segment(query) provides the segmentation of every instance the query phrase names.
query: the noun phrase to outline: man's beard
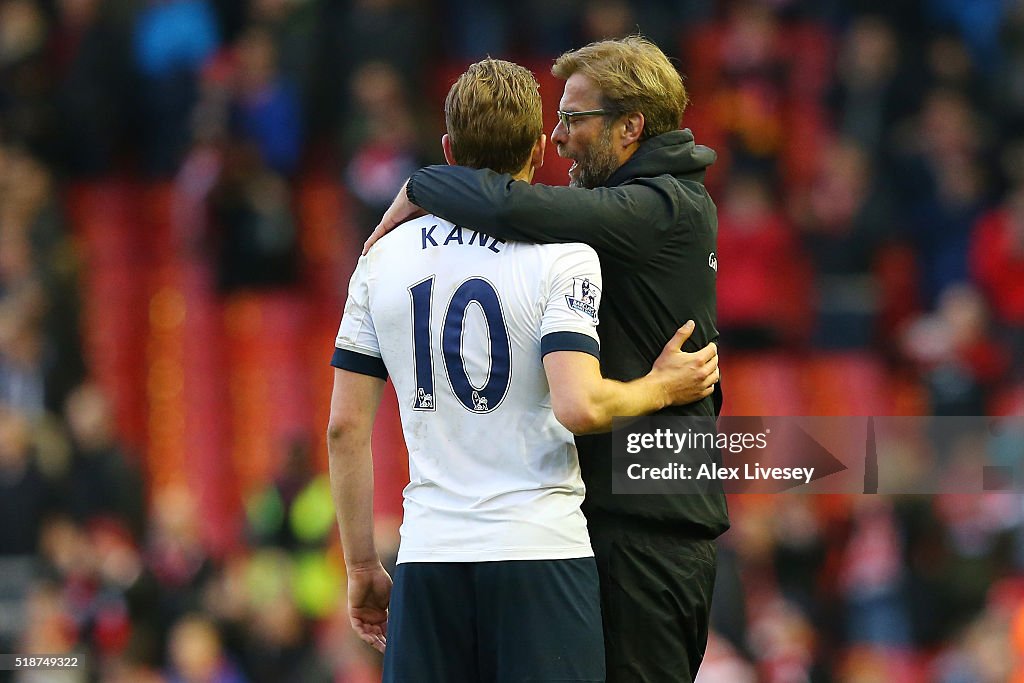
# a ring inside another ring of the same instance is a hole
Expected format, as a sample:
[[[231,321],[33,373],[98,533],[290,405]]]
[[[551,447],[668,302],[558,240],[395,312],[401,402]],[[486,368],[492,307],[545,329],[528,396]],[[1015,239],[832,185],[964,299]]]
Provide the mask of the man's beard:
[[[577,170],[575,177],[570,176],[569,187],[579,187],[591,189],[602,186],[612,173],[617,170],[620,164],[613,150],[610,126],[606,126],[600,138],[582,152],[580,158],[576,160]]]

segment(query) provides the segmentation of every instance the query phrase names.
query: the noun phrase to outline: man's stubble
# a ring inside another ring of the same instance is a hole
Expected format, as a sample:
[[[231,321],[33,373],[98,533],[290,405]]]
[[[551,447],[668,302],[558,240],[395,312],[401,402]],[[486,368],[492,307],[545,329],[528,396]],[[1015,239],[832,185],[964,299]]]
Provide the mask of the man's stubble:
[[[607,125],[599,138],[585,149],[577,160],[577,173],[574,178],[570,177],[569,186],[591,189],[602,186],[605,182],[618,168],[620,164],[613,150],[611,125]]]

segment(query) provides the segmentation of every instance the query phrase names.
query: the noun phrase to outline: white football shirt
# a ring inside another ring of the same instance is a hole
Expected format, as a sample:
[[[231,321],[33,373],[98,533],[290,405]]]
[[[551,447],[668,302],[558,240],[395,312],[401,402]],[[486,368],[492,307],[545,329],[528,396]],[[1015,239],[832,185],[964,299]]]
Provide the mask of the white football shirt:
[[[409,457],[410,482],[404,491],[404,516],[398,562],[564,559],[593,556],[581,506],[584,492],[573,436],[554,417],[541,356],[549,351],[572,350],[598,355],[597,322],[601,283],[599,259],[591,247],[580,244],[536,245],[499,240],[428,215],[397,228],[360,259],[353,275],[331,365],[381,377],[390,375],[396,390]]]

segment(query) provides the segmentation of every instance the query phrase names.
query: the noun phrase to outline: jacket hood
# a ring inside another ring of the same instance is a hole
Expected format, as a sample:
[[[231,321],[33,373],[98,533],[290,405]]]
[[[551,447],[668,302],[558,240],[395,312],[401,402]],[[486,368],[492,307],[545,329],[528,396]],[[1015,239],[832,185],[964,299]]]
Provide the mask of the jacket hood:
[[[607,179],[606,186],[616,186],[631,178],[656,176],[668,173],[678,177],[703,182],[707,167],[714,163],[718,155],[711,148],[701,145],[695,144],[692,132],[688,129],[683,129],[656,136],[642,142],[634,154]]]

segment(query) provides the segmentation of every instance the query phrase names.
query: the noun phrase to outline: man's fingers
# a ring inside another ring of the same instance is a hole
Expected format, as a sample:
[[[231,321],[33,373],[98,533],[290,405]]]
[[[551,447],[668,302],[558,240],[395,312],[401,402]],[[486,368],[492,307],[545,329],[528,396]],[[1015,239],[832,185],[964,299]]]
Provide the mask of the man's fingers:
[[[700,367],[700,372],[704,379],[703,383],[703,387],[713,386],[718,381],[719,373],[717,363],[717,356]]]
[[[679,351],[684,343],[690,336],[694,330],[695,326],[692,320],[680,327],[666,345],[664,349],[668,350]]]
[[[714,357],[717,357],[717,344],[711,342],[696,353],[697,358],[702,362],[705,363]]]
[[[361,639],[378,651],[383,653],[386,646],[386,639],[384,631],[380,625],[367,623],[361,619],[352,617],[351,622],[353,627]]]
[[[360,633],[360,638],[379,652],[384,653],[386,646],[386,640],[383,636],[374,634]]]
[[[382,221],[374,230],[364,243],[362,252],[362,255],[366,255],[373,244],[386,234],[389,230],[385,227],[385,223]]]

